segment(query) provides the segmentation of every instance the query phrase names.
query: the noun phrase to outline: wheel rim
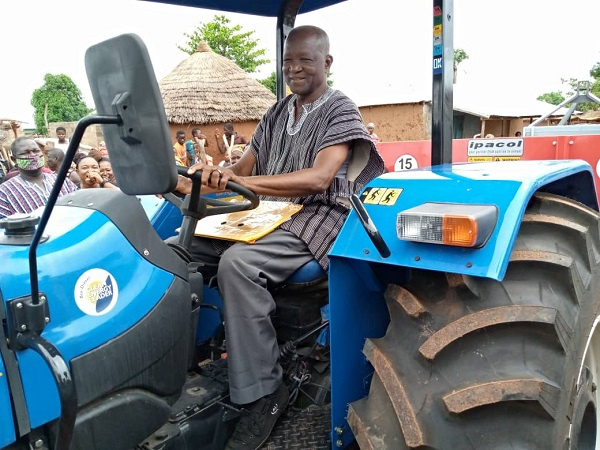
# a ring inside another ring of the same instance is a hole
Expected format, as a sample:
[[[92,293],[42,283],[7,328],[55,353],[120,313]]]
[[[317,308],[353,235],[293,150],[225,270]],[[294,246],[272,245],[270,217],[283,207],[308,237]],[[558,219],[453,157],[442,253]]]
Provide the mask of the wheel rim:
[[[571,426],[570,447],[583,450],[600,448],[600,443],[597,438],[597,431],[599,426],[596,406],[598,403],[598,391],[595,386],[600,377],[600,328],[597,326],[600,321],[600,317],[596,317],[589,338],[586,344],[585,355],[579,369],[579,373],[577,387],[577,395],[575,401],[573,415],[573,422]]]

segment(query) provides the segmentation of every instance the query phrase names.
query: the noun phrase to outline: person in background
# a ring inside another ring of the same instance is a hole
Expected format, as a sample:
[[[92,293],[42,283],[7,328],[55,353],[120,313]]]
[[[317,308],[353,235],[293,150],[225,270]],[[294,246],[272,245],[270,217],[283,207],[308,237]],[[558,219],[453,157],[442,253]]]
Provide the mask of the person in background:
[[[489,133],[487,134],[486,134],[485,138],[488,139],[495,138],[495,136],[493,134]]]
[[[521,137],[522,135],[521,131],[516,131],[515,133],[515,137]]]
[[[29,213],[40,207],[45,206],[57,176],[52,173],[46,173],[42,171],[44,160],[42,151],[33,139],[26,137],[19,137],[11,144],[11,152],[18,169],[18,174],[0,185],[0,219],[16,213]],[[65,180],[58,196],[63,196],[78,189],[70,180]]]
[[[234,148],[231,153],[230,160],[228,161],[222,161],[219,165],[219,166],[224,167],[228,167],[238,162],[243,154],[243,151],[239,148]]]
[[[373,122],[369,122],[367,125],[367,130],[372,140],[376,143],[380,142],[379,141],[379,138],[377,134],[374,131],[375,126]]]
[[[201,164],[189,168],[189,174],[202,169],[202,184],[208,188],[223,190],[229,179],[253,191],[263,200],[282,200],[303,205],[302,209],[272,232],[262,237],[252,245],[199,238],[194,238],[190,250],[195,261],[203,261],[207,267],[217,268],[224,305],[230,392],[230,399],[248,412],[239,419],[232,436],[225,446],[225,450],[258,449],[265,442],[288,403],[290,393],[283,382],[276,336],[270,317],[276,306],[269,289],[282,283],[301,266],[315,258],[326,271],[329,266],[328,254],[349,210],[338,203],[336,199],[359,193],[370,180],[384,172],[384,163],[366,129],[356,104],[345,95],[327,86],[327,76],[333,60],[329,52],[329,38],[323,29],[312,26],[300,26],[291,30],[285,43],[283,59],[284,80],[293,93],[271,106],[259,123],[250,144],[237,163],[226,168]],[[179,176],[177,192],[190,193],[191,180]]]
[[[60,167],[64,159],[65,155],[64,151],[58,148],[54,148],[48,151],[47,162],[48,168],[54,173],[56,173]]]
[[[185,142],[186,149],[187,153],[187,157],[188,165],[192,165],[198,162],[199,154],[201,162],[205,162],[205,158],[202,156],[205,152],[205,148],[209,146],[207,138],[197,127],[192,130],[192,138]]]
[[[182,130],[178,130],[176,133],[176,141],[173,145],[173,149],[176,165],[187,166],[187,153],[185,143],[185,132]]]
[[[67,139],[66,134],[67,136],[66,129],[61,126],[56,128],[56,133],[57,139],[54,144],[54,148],[59,148],[66,152],[68,148],[69,143],[69,139]]]
[[[238,149],[235,149],[231,152],[230,163],[232,165],[238,162],[241,158],[243,154],[243,151]]]
[[[108,151],[107,149],[104,141],[100,141],[102,142],[99,142],[99,146],[98,150],[101,152],[102,156],[107,157],[109,156]]]
[[[228,161],[230,157],[231,152],[236,145],[242,145],[244,146],[248,144],[248,140],[243,136],[237,133],[234,129],[234,125],[231,123],[225,123],[223,129],[223,134],[221,135],[218,130],[215,130],[215,137],[218,149],[221,154],[224,155],[226,161]]]
[[[98,162],[100,162],[103,157],[102,153],[99,149],[93,148],[88,151],[87,156],[89,156],[93,158]]]
[[[103,157],[99,162],[99,172],[103,180],[110,183],[115,186],[118,186],[112,169],[112,165],[108,157]]]
[[[99,163],[92,157],[86,156],[78,160],[76,167],[81,183],[81,189],[98,188],[110,188],[119,189],[116,185],[104,180],[100,174]]]

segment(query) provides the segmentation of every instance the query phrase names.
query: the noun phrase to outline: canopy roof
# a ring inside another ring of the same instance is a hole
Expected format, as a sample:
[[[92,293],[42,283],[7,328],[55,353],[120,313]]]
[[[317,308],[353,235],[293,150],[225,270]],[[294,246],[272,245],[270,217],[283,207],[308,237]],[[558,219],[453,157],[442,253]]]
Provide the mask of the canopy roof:
[[[275,95],[256,80],[251,77],[232,61],[212,51],[206,43],[201,43],[195,53],[183,61],[169,74],[160,81],[159,85],[168,121],[177,124],[202,124],[259,120],[276,100]]]
[[[289,2],[286,0],[262,0],[258,1],[238,0],[145,0],[150,1],[170,4],[188,6],[230,12],[232,12],[271,17],[277,17],[281,10],[283,5]],[[345,0],[304,0],[299,12],[304,13],[312,11],[335,4],[340,3]]]

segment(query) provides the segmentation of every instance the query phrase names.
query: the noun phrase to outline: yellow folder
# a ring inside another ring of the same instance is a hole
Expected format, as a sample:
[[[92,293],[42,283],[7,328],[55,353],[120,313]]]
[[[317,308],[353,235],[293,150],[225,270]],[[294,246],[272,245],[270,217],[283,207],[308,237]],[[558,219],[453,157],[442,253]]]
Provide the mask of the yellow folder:
[[[262,237],[268,234],[275,229],[282,223],[287,220],[302,209],[302,205],[287,202],[271,201],[261,201],[258,207],[252,210],[209,216],[199,221],[195,231],[196,236],[232,241],[245,242],[251,244]]]

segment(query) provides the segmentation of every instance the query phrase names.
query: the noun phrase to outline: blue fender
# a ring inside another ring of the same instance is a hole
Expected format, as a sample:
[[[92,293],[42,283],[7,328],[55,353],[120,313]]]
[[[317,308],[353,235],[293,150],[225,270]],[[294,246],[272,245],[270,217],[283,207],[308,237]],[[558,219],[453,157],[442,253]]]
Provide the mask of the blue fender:
[[[85,353],[124,333],[149,313],[174,280],[174,275],[154,265],[140,255],[131,244],[105,215],[97,211],[78,207],[56,206],[45,232],[50,237],[37,248],[40,292],[46,293],[52,319],[41,335],[56,346],[67,361]],[[60,413],[59,398],[54,381],[47,366],[37,354],[29,349],[16,353],[31,427],[35,428],[57,418]],[[3,263],[0,272],[0,281],[4,302],[30,294],[28,246],[0,245],[0,259]],[[86,295],[86,289],[104,289],[110,284],[110,298],[105,297],[103,306],[82,304],[78,297]],[[6,412],[0,409],[0,445],[5,432],[3,424],[14,422],[5,419]],[[11,403],[3,398],[5,386],[0,376],[0,408]]]
[[[587,162],[578,160],[558,161],[519,161],[513,162],[449,165],[440,166],[435,168],[386,174],[372,181],[366,189],[394,190],[397,194],[392,203],[369,204],[365,201],[365,207],[392,252],[390,257],[382,258],[370,240],[355,214],[351,213],[335,243],[330,255],[334,259],[338,257],[405,267],[418,268],[491,278],[501,280],[504,275],[526,206],[532,195],[538,190],[569,196],[598,210],[592,171]],[[427,202],[497,205],[499,215],[496,226],[488,242],[481,248],[474,249],[401,241],[396,237],[396,217],[399,212]]]
[[[15,436],[14,424],[7,380],[6,370],[1,355],[0,358],[0,449],[15,441],[16,437]]]
[[[349,403],[364,397],[368,394],[373,368],[362,353],[365,339],[383,337],[390,321],[384,294],[388,283],[401,283],[407,279],[411,268],[448,272],[501,280],[504,276],[528,201],[537,190],[567,196],[598,210],[592,168],[585,161],[528,161],[454,165],[386,174],[372,181],[361,195],[365,208],[392,253],[389,257],[383,258],[372,243],[355,212],[351,212],[330,252],[329,289],[331,343],[332,419],[332,441],[348,445],[353,437],[345,418]],[[398,213],[427,202],[497,205],[498,220],[491,236],[483,247],[476,249],[403,241],[396,236],[396,218]]]

